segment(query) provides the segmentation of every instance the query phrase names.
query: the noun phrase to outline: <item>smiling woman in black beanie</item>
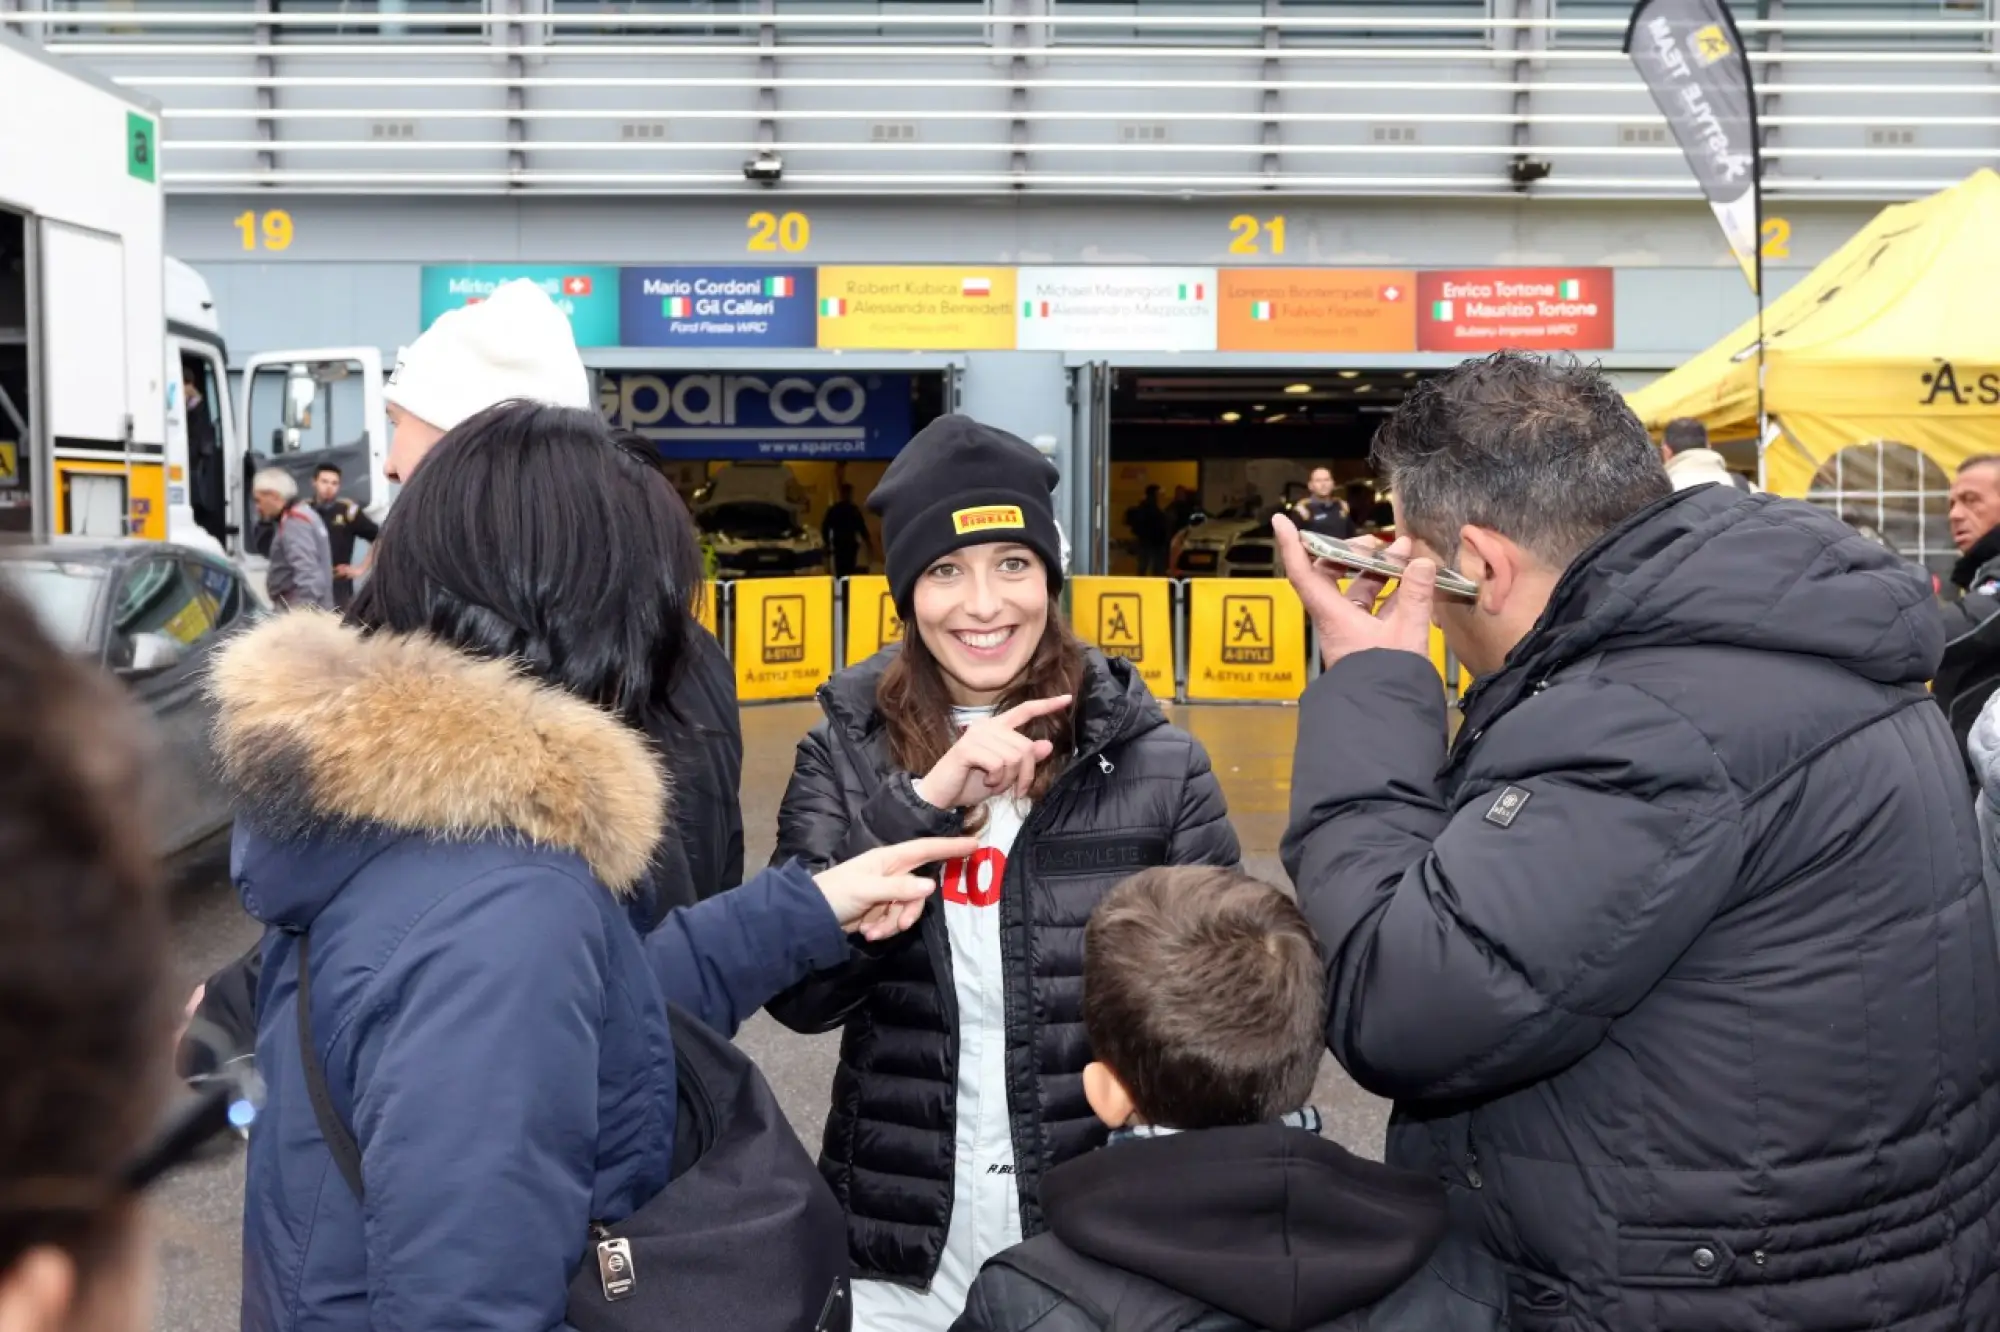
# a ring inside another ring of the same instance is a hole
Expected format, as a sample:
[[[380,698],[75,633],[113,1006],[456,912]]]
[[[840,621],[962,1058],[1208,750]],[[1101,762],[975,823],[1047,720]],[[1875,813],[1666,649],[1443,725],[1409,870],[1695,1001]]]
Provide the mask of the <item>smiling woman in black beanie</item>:
[[[826,717],[802,742],[780,813],[777,857],[832,864],[869,847],[929,833],[977,832],[979,851],[946,867],[917,927],[889,946],[856,944],[847,963],[816,975],[769,1006],[778,1019],[803,1033],[845,1028],[821,1162],[849,1216],[856,1332],[946,1332],[984,1260],[1043,1227],[1038,1201],[1042,1172],[1105,1140],[1081,1090],[1090,1055],[1082,1024],[1083,929],[1099,898],[1131,873],[1152,864],[1236,864],[1240,850],[1202,746],[1168,721],[1135,671],[1079,643],[1062,615],[1062,543],[1051,501],[1057,469],[1024,440],[961,416],[945,416],[916,436],[888,469],[868,505],[881,516],[888,577],[906,640],[837,675],[820,694]]]

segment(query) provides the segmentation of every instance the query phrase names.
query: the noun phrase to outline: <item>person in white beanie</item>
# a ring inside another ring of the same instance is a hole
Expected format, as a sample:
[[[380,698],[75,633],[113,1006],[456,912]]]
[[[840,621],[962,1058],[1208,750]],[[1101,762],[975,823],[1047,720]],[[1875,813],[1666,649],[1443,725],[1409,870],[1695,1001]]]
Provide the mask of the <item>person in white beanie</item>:
[[[393,432],[385,471],[391,481],[404,482],[443,435],[475,414],[504,400],[519,398],[586,410],[593,408],[589,377],[580,357],[569,320],[534,280],[519,279],[499,285],[486,300],[443,314],[420,337],[401,352],[384,391]]]

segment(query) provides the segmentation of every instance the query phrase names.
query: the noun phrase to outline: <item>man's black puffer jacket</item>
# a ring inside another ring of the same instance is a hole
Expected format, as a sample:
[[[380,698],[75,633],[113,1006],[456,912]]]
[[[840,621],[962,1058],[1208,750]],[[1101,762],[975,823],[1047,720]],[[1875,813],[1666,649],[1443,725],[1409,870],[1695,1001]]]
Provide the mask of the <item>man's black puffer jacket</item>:
[[[1475,1237],[1508,1267],[1515,1327],[1570,1332],[1700,1329],[1704,1332],[1989,1332],[2000,1327],[2000,952],[1960,756],[1925,682],[1943,647],[1927,578],[1808,505],[1710,487],[1678,492],[1616,528],[1571,564],[1530,633],[1468,697],[1463,730],[1449,753],[1437,672],[1414,653],[1366,650],[1333,664],[1303,698],[1286,859],[1329,966],[1331,1049],[1360,1085],[1395,1099],[1388,1162],[1439,1176]]]
[[[1082,695],[1077,755],[1029,816],[1010,853],[999,907],[1006,979],[1008,1094],[1024,1235],[1043,1230],[1039,1200],[1042,1172],[1104,1142],[1105,1131],[1085,1102],[1080,1074],[1091,1058],[1082,1022],[1083,932],[1093,908],[1113,885],[1149,864],[1237,864],[1240,850],[1206,754],[1195,738],[1172,726],[1126,662],[1108,661],[1093,649]],[[793,1030],[815,1034],[845,1026],[820,1163],[847,1211],[856,1276],[927,1288],[939,1261],[952,1204],[958,1016],[945,925],[935,897],[916,928],[802,984],[768,1007]],[[875,846],[957,831],[957,816],[925,805],[892,762],[875,699],[892,648],[835,676],[819,693],[827,717],[804,738],[781,809],[774,863],[796,855],[814,867],[838,862]]]

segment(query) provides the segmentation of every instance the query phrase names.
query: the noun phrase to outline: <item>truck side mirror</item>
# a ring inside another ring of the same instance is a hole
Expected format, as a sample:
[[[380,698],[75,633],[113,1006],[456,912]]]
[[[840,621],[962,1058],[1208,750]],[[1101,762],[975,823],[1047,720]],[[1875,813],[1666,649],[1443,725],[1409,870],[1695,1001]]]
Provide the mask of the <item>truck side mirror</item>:
[[[289,429],[310,428],[312,410],[317,396],[317,383],[307,367],[301,364],[292,367],[285,381],[283,424]]]

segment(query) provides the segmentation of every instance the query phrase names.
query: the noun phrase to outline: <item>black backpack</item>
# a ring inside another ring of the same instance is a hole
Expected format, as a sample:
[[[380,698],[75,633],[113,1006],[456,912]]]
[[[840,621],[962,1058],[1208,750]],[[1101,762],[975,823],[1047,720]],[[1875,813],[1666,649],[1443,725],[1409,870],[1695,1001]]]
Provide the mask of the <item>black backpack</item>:
[[[567,1323],[582,1332],[849,1332],[851,1324],[845,1215],[754,1063],[719,1034],[670,1003],[668,1010],[677,1071],[677,1115],[671,1181],[656,1197],[615,1227],[593,1226],[583,1265],[571,1280]],[[299,942],[299,1039],[314,1116],[344,1180],[357,1198],[364,1196],[358,1144],[334,1110],[312,1036],[307,936]]]

